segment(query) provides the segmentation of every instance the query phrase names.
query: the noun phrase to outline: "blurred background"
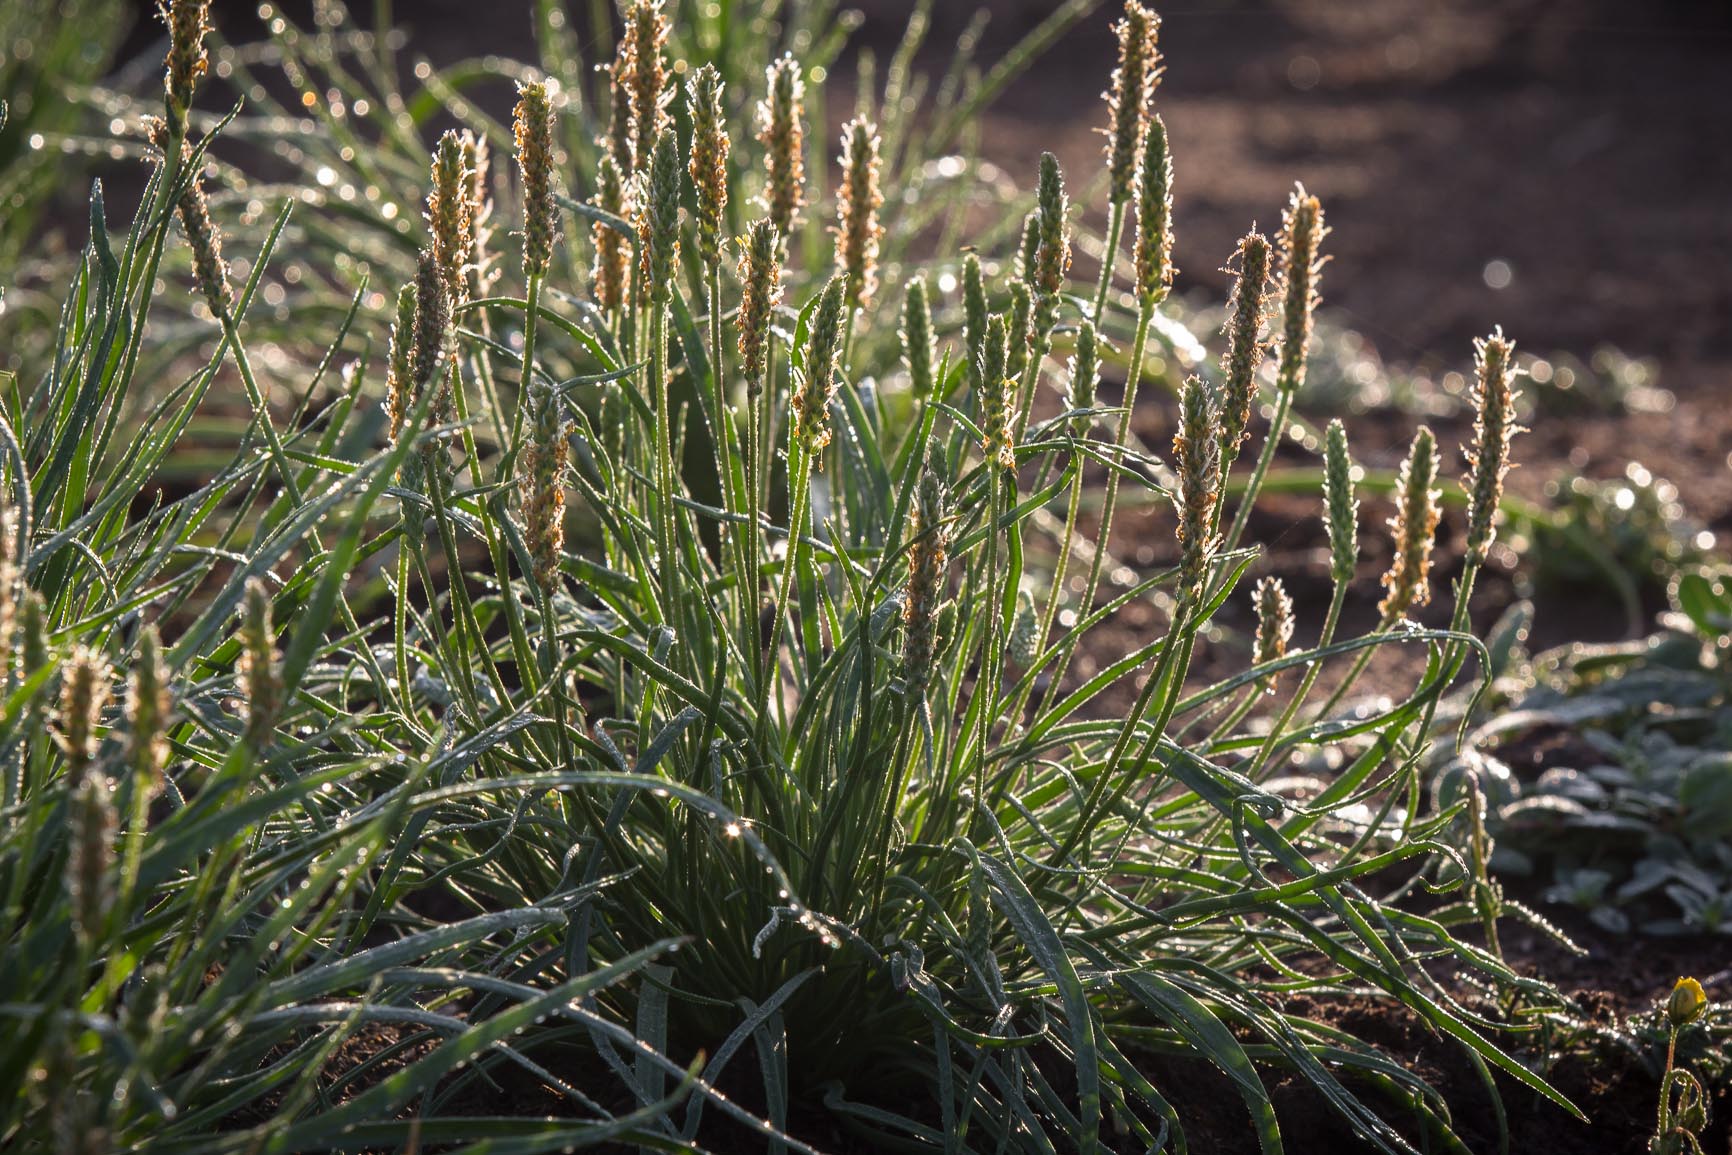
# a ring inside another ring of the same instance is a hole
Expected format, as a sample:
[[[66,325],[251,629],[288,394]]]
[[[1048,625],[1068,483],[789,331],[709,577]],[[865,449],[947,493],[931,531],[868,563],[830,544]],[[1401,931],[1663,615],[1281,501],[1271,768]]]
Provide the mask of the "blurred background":
[[[1732,2],[1717,0],[1176,0],[1157,5],[1166,73],[1158,95],[1176,159],[1179,290],[1200,302],[1219,302],[1228,284],[1220,266],[1249,225],[1272,229],[1295,178],[1323,198],[1333,230],[1322,294],[1336,325],[1348,335],[1343,371],[1383,390],[1392,368],[1458,392],[1473,338],[1500,323],[1554,385],[1578,384],[1524,444],[1514,486],[1534,497],[1577,476],[1625,478],[1636,461],[1648,477],[1670,478],[1693,523],[1724,541],[1732,523],[1732,209]],[[1114,51],[1108,0],[1000,99],[983,127],[983,150],[1021,184],[1032,184],[1035,150],[1052,148],[1078,188],[1099,171],[1102,100]],[[439,65],[488,53],[533,58],[531,0],[477,6],[470,0],[396,0],[390,9],[412,52]],[[133,0],[129,27],[91,20],[91,52],[153,71],[162,46],[153,0]],[[980,58],[993,59],[1052,12],[1054,0],[982,0],[991,13]],[[889,55],[915,0],[852,0],[865,18],[850,47]],[[975,0],[938,3],[924,53],[939,70],[977,7]],[[216,0],[216,21],[233,42],[264,36],[257,0]],[[51,0],[0,0],[19,27]],[[278,9],[303,26],[311,21],[314,0],[286,0]],[[96,0],[65,0],[59,12],[74,21]],[[854,69],[846,58],[831,84],[850,85]],[[848,100],[830,100],[832,119],[845,115]],[[354,15],[366,23],[373,5],[356,3]],[[0,149],[19,147],[14,124]],[[1359,408],[1382,404],[1375,388]]]

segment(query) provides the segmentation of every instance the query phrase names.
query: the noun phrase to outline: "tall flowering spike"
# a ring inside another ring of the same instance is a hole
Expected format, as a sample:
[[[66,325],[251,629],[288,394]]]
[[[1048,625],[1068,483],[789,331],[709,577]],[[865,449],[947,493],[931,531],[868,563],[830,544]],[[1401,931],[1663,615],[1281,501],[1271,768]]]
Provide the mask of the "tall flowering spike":
[[[843,176],[838,192],[835,243],[836,260],[847,276],[848,303],[856,308],[865,308],[875,294],[877,285],[877,266],[882,230],[878,219],[883,197],[879,186],[880,138],[876,125],[864,117],[856,117],[843,127],[841,165]]]
[[[1331,578],[1336,585],[1345,586],[1354,579],[1359,553],[1358,530],[1359,505],[1354,492],[1353,469],[1346,431],[1340,420],[1331,421],[1326,434],[1324,488],[1326,526],[1330,542]]]
[[[1280,579],[1274,576],[1267,576],[1260,580],[1255,590],[1257,621],[1254,650],[1254,664],[1261,665],[1285,657],[1294,629],[1294,606]],[[1271,686],[1278,675],[1269,675],[1267,684]]]
[[[165,104],[167,115],[178,136],[184,135],[185,121],[198,82],[207,70],[208,60],[203,39],[211,29],[208,19],[209,0],[169,0],[161,6],[161,13],[169,28],[170,43],[165,64]]]
[[[612,225],[597,221],[590,226],[594,255],[591,274],[594,295],[597,303],[604,311],[611,312],[622,308],[625,303],[630,261],[629,239]],[[612,155],[604,154],[598,163],[595,194],[592,199],[597,208],[629,220],[630,208],[627,203],[625,185],[618,165]]]
[[[1271,250],[1268,239],[1260,233],[1251,232],[1241,239],[1236,250],[1237,278],[1224,331],[1229,339],[1223,363],[1224,381],[1222,424],[1222,445],[1225,458],[1233,458],[1246,438],[1256,391],[1256,374],[1265,352],[1262,336]]]
[[[1015,463],[1013,441],[1011,433],[1013,383],[1008,377],[1007,356],[1008,329],[1004,315],[993,314],[988,320],[980,356],[979,376],[982,383],[978,399],[978,415],[981,425],[982,438],[981,447],[990,462],[1003,469],[1013,468]]]
[[[247,580],[243,599],[242,618],[238,633],[241,650],[236,669],[245,721],[243,740],[256,753],[268,747],[282,704],[283,689],[272,621],[271,599],[263,582],[255,577]]]
[[[523,459],[520,489],[525,515],[525,538],[533,564],[533,578],[542,591],[552,591],[557,583],[563,546],[565,495],[562,481],[569,448],[560,426],[558,401],[549,385],[537,385],[534,398],[534,429]]]
[[[467,267],[471,250],[470,193],[461,137],[454,131],[447,131],[440,139],[432,161],[430,188],[426,204],[426,217],[432,240],[432,252],[450,299],[459,303],[467,298]]]
[[[109,664],[99,651],[80,645],[74,651],[63,672],[55,739],[67,763],[69,781],[80,781],[96,754],[101,739],[97,733],[101,715],[109,700],[111,692]]]
[[[666,107],[669,96],[667,67],[664,54],[669,27],[662,0],[636,0],[626,13],[623,44],[629,45],[630,67],[629,90],[632,154],[637,168],[642,169],[649,164],[658,138],[670,126]]]
[[[1020,378],[1029,361],[1031,345],[1035,339],[1029,286],[1021,281],[1013,281],[1010,286],[1010,305],[1007,318],[1007,353],[1005,371],[1007,376],[1014,379]]]
[[[775,61],[767,69],[767,96],[758,106],[759,139],[765,146],[766,185],[763,196],[763,204],[782,238],[789,237],[804,198],[803,85],[800,67],[790,53]]]
[[[1386,624],[1404,616],[1412,606],[1429,603],[1429,572],[1435,532],[1439,517],[1439,491],[1433,488],[1437,473],[1436,439],[1428,427],[1421,426],[1414,438],[1409,453],[1399,472],[1396,493],[1396,512],[1389,522],[1395,545],[1394,557],[1382,580],[1386,595],[1378,606]]]
[[[781,298],[780,240],[775,225],[765,217],[752,223],[746,235],[739,242],[741,253],[738,270],[742,288],[741,302],[737,315],[738,347],[750,394],[756,396],[761,390],[766,364],[766,350],[774,312]]]
[[[82,772],[75,782],[68,815],[70,831],[66,881],[71,903],[73,930],[81,943],[88,951],[99,942],[114,905],[113,850],[117,827],[114,804],[105,777],[99,773]]]
[[[1320,301],[1318,287],[1323,259],[1320,254],[1321,242],[1327,234],[1322,207],[1318,199],[1310,195],[1299,184],[1285,209],[1279,241],[1283,297],[1281,338],[1276,387],[1285,391],[1297,389],[1304,383],[1309,346],[1315,310]]]
[[[167,672],[163,665],[160,637],[155,625],[147,625],[141,632],[136,663],[129,677],[126,713],[129,730],[127,756],[140,787],[155,792],[168,754],[166,731],[170,703]]]
[[[1465,451],[1472,470],[1462,481],[1470,496],[1466,545],[1468,559],[1482,564],[1495,537],[1495,520],[1509,466],[1510,440],[1524,429],[1514,421],[1514,393],[1512,384],[1514,345],[1497,329],[1487,338],[1476,341],[1476,380],[1472,395],[1476,413],[1473,446]]]
[[[935,380],[936,347],[926,281],[917,275],[906,283],[900,337],[903,360],[909,371],[912,393],[916,400],[924,400],[931,396]]]
[[[467,244],[464,259],[469,286],[477,296],[483,293],[490,278],[486,270],[487,260],[486,246],[490,231],[487,223],[493,210],[489,189],[489,151],[485,138],[477,137],[468,128],[460,132],[461,153],[465,185],[465,220],[467,228]]]
[[[1220,494],[1220,454],[1217,405],[1213,389],[1202,378],[1193,376],[1184,385],[1180,399],[1181,419],[1172,443],[1178,483],[1174,500],[1179,516],[1177,535],[1181,550],[1179,589],[1182,595],[1194,598],[1201,595],[1214,542],[1212,535],[1213,511]]]
[[[674,276],[678,260],[680,190],[678,144],[675,131],[671,127],[656,139],[647,188],[647,201],[640,215],[640,244],[649,299],[655,306],[665,305],[671,300]]]
[[[902,660],[904,682],[913,696],[922,697],[929,686],[938,639],[937,626],[939,610],[944,597],[950,533],[946,517],[947,494],[939,465],[941,458],[935,443],[929,451],[928,463],[922,473],[909,523],[908,586],[903,606],[904,632]]]
[[[392,443],[402,435],[409,411],[413,407],[416,391],[411,375],[411,350],[415,341],[416,289],[414,284],[402,286],[398,295],[396,316],[391,332],[387,365],[386,388],[386,407]]]
[[[847,285],[845,274],[836,274],[825,286],[813,314],[805,360],[805,372],[791,400],[793,415],[792,435],[802,441],[807,451],[816,460],[830,441],[829,406],[836,387],[836,362],[840,350],[841,324]]]
[[[696,195],[698,252],[707,266],[717,268],[721,259],[720,237],[728,196],[727,164],[730,146],[723,103],[723,82],[714,64],[705,64],[687,85],[692,121],[692,140],[688,170]]]
[[[226,313],[232,300],[228,268],[222,252],[222,236],[211,218],[202,173],[194,173],[176,206],[183,233],[191,250],[195,285],[214,315],[221,317]],[[153,117],[146,120],[146,131],[152,143],[165,154],[171,143],[168,125],[162,119]],[[181,147],[182,163],[190,161],[191,149],[183,140]]]
[[[433,380],[445,355],[450,336],[451,316],[450,300],[443,271],[433,250],[424,248],[419,257],[415,288],[415,311],[413,337],[408,356],[409,383],[417,396]]]
[[[1118,68],[1113,72],[1111,89],[1104,95],[1111,116],[1106,149],[1110,179],[1109,199],[1113,205],[1125,205],[1132,199],[1135,174],[1149,119],[1149,108],[1160,73],[1157,50],[1159,18],[1136,0],[1127,0],[1122,20],[1114,28],[1119,41]]]
[[[1137,237],[1135,251],[1135,278],[1139,303],[1146,308],[1152,307],[1167,296],[1177,271],[1171,257],[1173,243],[1172,200],[1173,171],[1164,121],[1157,115],[1152,117],[1148,128],[1136,198]]]
[[[634,44],[629,36],[621,39],[616,47],[614,60],[609,68],[609,118],[606,135],[602,142],[618,168],[626,175],[637,171],[632,142],[633,136],[631,102],[631,91],[635,69]]]
[[[1075,350],[1068,366],[1069,388],[1066,407],[1072,410],[1089,410],[1095,405],[1100,365],[1097,334],[1093,323],[1085,318],[1079,327]],[[1092,418],[1080,416],[1073,419],[1072,431],[1079,437],[1087,436],[1092,424]]]
[[[546,274],[557,232],[554,193],[553,111],[545,82],[519,83],[514,127],[517,157],[523,188],[524,239],[523,244],[524,269],[527,276],[536,277]]]
[[[1037,274],[1037,261],[1040,245],[1041,212],[1038,208],[1029,212],[1024,219],[1019,241],[1017,274],[1019,279],[1032,290]]]
[[[963,330],[967,368],[972,388],[978,393],[982,387],[979,369],[981,352],[988,320],[988,305],[981,265],[977,254],[971,252],[965,255],[963,266],[963,303],[964,315]]]
[[[1040,217],[1039,238],[1035,261],[1034,294],[1044,302],[1054,300],[1063,289],[1071,258],[1071,241],[1068,217],[1069,205],[1062,174],[1056,157],[1050,153],[1043,153],[1040,161],[1038,199]]]

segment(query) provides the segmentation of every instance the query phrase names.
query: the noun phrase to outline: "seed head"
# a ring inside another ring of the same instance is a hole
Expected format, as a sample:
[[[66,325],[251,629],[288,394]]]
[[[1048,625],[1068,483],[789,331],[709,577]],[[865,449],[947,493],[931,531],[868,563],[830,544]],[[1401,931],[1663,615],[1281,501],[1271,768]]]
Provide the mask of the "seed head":
[[[526,276],[539,277],[547,271],[558,227],[554,196],[553,113],[545,82],[534,81],[518,85],[519,98],[515,110],[515,136],[517,157],[523,188],[523,212],[524,226],[523,259]]]
[[[1071,241],[1068,220],[1069,203],[1057,158],[1049,152],[1043,154],[1040,162],[1038,200],[1040,218],[1039,239],[1035,260],[1034,294],[1044,303],[1055,300],[1062,290],[1071,259]]]
[[[1359,504],[1354,493],[1353,469],[1346,432],[1340,420],[1332,420],[1326,433],[1324,488],[1325,507],[1324,518],[1330,541],[1332,582],[1343,587],[1354,579],[1359,554],[1358,531]]]
[[[1005,370],[1006,376],[1015,379],[1020,379],[1029,361],[1031,345],[1035,339],[1032,325],[1030,292],[1027,283],[1014,280],[1009,287],[1010,303],[1007,319],[1007,352]]]
[[[657,140],[670,124],[666,108],[669,97],[668,74],[664,53],[669,27],[662,0],[636,0],[626,13],[622,46],[629,58],[629,96],[631,115],[631,153],[637,169],[641,170],[649,165]]]
[[[1510,440],[1524,429],[1514,421],[1514,394],[1512,386],[1514,343],[1503,337],[1501,329],[1476,342],[1476,380],[1472,395],[1476,413],[1473,446],[1464,452],[1473,469],[1462,481],[1470,496],[1466,545],[1468,559],[1476,564],[1483,563],[1495,535],[1495,521],[1509,465]]]
[[[232,293],[227,266],[222,253],[222,236],[211,218],[202,173],[194,173],[177,203],[177,214],[191,252],[195,285],[214,315],[221,317],[226,313],[232,300]],[[153,117],[146,120],[146,130],[153,144],[165,154],[171,141],[168,125],[162,119]],[[190,162],[192,148],[183,139],[181,146],[182,164]]]
[[[69,824],[70,828],[67,880],[74,932],[88,951],[99,942],[114,905],[114,890],[112,874],[113,848],[117,826],[115,810],[106,779],[101,773],[86,773],[81,769],[78,775],[69,779],[75,784],[70,802]]]
[[[450,334],[450,303],[445,276],[433,249],[423,249],[419,257],[415,288],[414,336],[408,355],[408,379],[415,397],[433,380],[446,353]]]
[[[409,411],[413,406],[416,392],[411,373],[411,352],[415,337],[416,301],[416,285],[408,284],[400,289],[397,301],[397,312],[390,336],[386,383],[386,405],[391,439],[393,443],[402,435]]]
[[[568,453],[568,445],[560,425],[557,399],[549,385],[536,385],[533,395],[534,429],[523,459],[520,487],[525,519],[525,538],[533,564],[533,577],[540,589],[551,592],[558,582],[563,543],[565,495],[562,480]]]
[[[209,0],[168,0],[158,9],[169,28],[170,44],[166,59],[165,80],[165,106],[169,121],[175,128],[175,137],[184,136],[186,115],[190,108],[197,83],[207,70],[208,58],[203,41],[211,27],[208,20]]]
[[[739,276],[743,287],[740,307],[737,315],[738,347],[750,394],[755,396],[760,392],[765,369],[765,354],[773,315],[782,295],[781,272],[779,258],[781,245],[776,227],[767,217],[750,224],[746,237],[740,238]]]
[[[1697,980],[1690,977],[1679,977],[1668,1000],[1666,1011],[1669,1023],[1674,1029],[1686,1026],[1698,1019],[1707,1008],[1708,1002],[1705,992]]]
[[[591,277],[597,304],[606,312],[618,311],[625,303],[630,257],[629,241],[619,230],[598,220],[591,227],[594,256]],[[604,154],[598,163],[596,191],[592,201],[598,208],[629,220],[632,210],[627,203],[625,185],[618,165],[612,155]]]
[[[706,265],[714,269],[720,262],[720,237],[728,196],[727,164],[730,147],[723,104],[723,83],[714,64],[705,64],[687,85],[692,121],[692,140],[688,170],[696,194],[698,251]]]
[[[465,183],[465,218],[468,235],[464,261],[475,296],[483,293],[490,279],[486,269],[487,260],[486,245],[490,232],[487,223],[492,213],[492,204],[488,189],[489,155],[486,139],[475,136],[468,128],[459,134]]]
[[[935,339],[925,279],[916,275],[906,283],[900,338],[904,363],[909,371],[912,393],[916,400],[923,401],[931,395],[935,380],[934,364],[936,357]]]
[[[1292,195],[1284,214],[1279,243],[1283,289],[1283,319],[1276,387],[1284,391],[1296,390],[1304,383],[1314,312],[1321,299],[1317,287],[1324,258],[1319,255],[1320,245],[1327,232],[1321,203],[1300,185]]]
[[[929,449],[928,464],[923,471],[909,523],[909,579],[903,610],[905,628],[902,660],[904,681],[912,695],[922,698],[930,684],[933,660],[938,645],[937,622],[945,588],[950,532],[946,517],[947,496],[939,465],[941,458],[935,445]]]
[[[1180,397],[1181,421],[1172,443],[1178,481],[1174,502],[1179,516],[1177,536],[1181,549],[1180,572],[1180,595],[1193,598],[1201,595],[1215,541],[1212,534],[1213,510],[1219,498],[1220,469],[1219,414],[1213,388],[1200,377],[1192,376],[1185,384]]]
[[[964,340],[966,345],[967,367],[972,388],[978,393],[981,389],[979,366],[988,318],[988,305],[981,266],[977,255],[971,251],[965,256],[963,267]]]
[[[1436,440],[1428,427],[1420,426],[1398,475],[1396,495],[1396,512],[1389,522],[1395,544],[1394,559],[1381,581],[1387,594],[1378,606],[1386,625],[1402,618],[1413,605],[1426,605],[1430,599],[1429,574],[1435,531],[1439,518],[1438,499],[1441,493],[1433,488],[1437,473]]]
[[[146,625],[140,634],[137,659],[129,678],[126,712],[129,730],[127,755],[140,788],[155,792],[168,756],[166,729],[170,705],[167,673],[163,665],[160,637],[155,625]]]
[[[639,215],[640,248],[643,264],[641,269],[652,305],[665,306],[672,298],[673,279],[678,260],[679,229],[680,169],[676,134],[671,127],[656,139],[647,186],[647,196]]]
[[[633,42],[629,36],[621,39],[616,47],[614,60],[607,69],[609,76],[609,118],[606,135],[600,142],[622,172],[629,175],[636,171],[632,145],[631,89],[634,71]]]
[[[1112,77],[1112,88],[1103,95],[1108,105],[1110,120],[1106,152],[1109,159],[1110,202],[1115,205],[1127,204],[1132,198],[1132,185],[1150,114],[1149,107],[1162,70],[1158,63],[1157,43],[1160,18],[1136,0],[1127,0],[1123,17],[1115,27],[1119,42],[1118,66]]]
[[[262,581],[255,577],[247,580],[244,593],[241,624],[238,633],[241,650],[236,667],[236,677],[241,690],[245,727],[243,740],[257,754],[269,745],[282,703],[283,690],[272,622],[271,599]]]
[[[55,738],[58,746],[66,760],[69,781],[79,781],[96,754],[100,741],[98,731],[101,715],[109,700],[111,671],[108,662],[98,651],[79,645],[64,669]]]
[[[1018,253],[1018,278],[1032,291],[1037,273],[1037,262],[1040,245],[1041,212],[1038,208],[1030,211],[1025,217],[1022,228]]]
[[[1079,327],[1075,350],[1068,366],[1069,384],[1067,408],[1073,410],[1086,410],[1094,408],[1099,378],[1099,361],[1098,340],[1094,324],[1085,318]],[[1092,418],[1085,416],[1073,417],[1072,430],[1079,437],[1086,437],[1092,425]]]
[[[1135,252],[1135,275],[1138,298],[1143,308],[1151,308],[1167,295],[1177,271],[1171,260],[1173,241],[1172,218],[1172,194],[1173,172],[1164,123],[1158,115],[1151,117],[1143,153],[1140,179],[1137,190],[1137,238]]]
[[[1294,609],[1292,601],[1278,577],[1268,576],[1260,580],[1255,591],[1257,618],[1253,663],[1259,665],[1278,660],[1286,655],[1294,629]],[[1265,685],[1272,685],[1278,675],[1268,675]]]
[[[1224,461],[1230,464],[1249,435],[1248,428],[1256,392],[1256,374],[1265,350],[1261,334],[1265,308],[1270,249],[1269,241],[1261,234],[1252,231],[1240,240],[1236,253],[1237,277],[1225,329],[1229,343],[1222,366],[1225,379],[1222,420],[1222,445]]]
[[[862,115],[850,121],[843,129],[841,161],[843,180],[838,192],[835,244],[836,260],[847,276],[848,302],[853,308],[866,308],[875,293],[877,285],[877,266],[882,229],[878,219],[883,197],[879,186],[880,138],[876,125]]]
[[[1003,469],[1014,469],[1015,462],[1011,428],[1011,407],[1014,384],[1007,376],[1007,327],[1004,315],[994,314],[988,319],[980,355],[979,376],[982,386],[976,400],[982,435],[981,447],[990,462]]]
[[[803,203],[804,181],[802,104],[804,89],[799,66],[791,55],[785,55],[769,66],[767,73],[767,96],[758,106],[759,140],[765,145],[766,185],[762,201],[781,238],[790,237],[795,219]]]
[[[462,139],[456,131],[447,131],[441,138],[433,156],[430,189],[427,199],[426,216],[432,240],[432,252],[450,300],[459,303],[468,298],[467,268],[471,249],[470,194],[468,175],[465,170]]]
[[[792,435],[800,440],[814,460],[821,463],[821,452],[830,443],[829,406],[836,387],[836,362],[839,351],[842,312],[847,286],[846,274],[836,274],[826,284],[813,315],[805,361],[805,372],[790,402],[794,417]]]

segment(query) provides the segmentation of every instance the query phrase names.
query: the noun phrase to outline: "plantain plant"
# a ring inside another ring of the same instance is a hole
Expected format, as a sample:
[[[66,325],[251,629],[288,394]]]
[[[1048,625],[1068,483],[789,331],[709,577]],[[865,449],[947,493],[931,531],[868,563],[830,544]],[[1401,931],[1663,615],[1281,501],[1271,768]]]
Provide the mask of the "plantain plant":
[[[825,4],[600,5],[588,42],[608,54],[592,93],[563,7],[539,3],[540,62],[402,71],[395,36],[355,31],[330,4],[308,34],[274,14],[270,45],[216,50],[217,69],[249,99],[219,119],[194,106],[209,60],[205,3],[174,0],[164,116],[150,126],[150,178],[129,229],[113,235],[100,184],[90,196],[90,236],[61,302],[22,310],[41,324],[27,369],[4,395],[0,866],[2,1143],[193,1152],[416,1148],[535,1152],[612,1142],[652,1149],[826,1150],[841,1130],[872,1146],[953,1151],[1184,1150],[1190,1106],[1162,1089],[1173,1063],[1208,1062],[1225,1074],[1263,1151],[1286,1148],[1266,1076],[1288,1071],[1377,1150],[1457,1147],[1448,1102],[1394,1056],[1294,1007],[1295,993],[1393,1005],[1455,1041],[1480,1071],[1572,1108],[1504,1047],[1556,995],[1497,956],[1495,894],[1452,835],[1464,803],[1422,813],[1417,776],[1440,698],[1480,663],[1466,604],[1493,527],[1512,432],[1509,343],[1482,342],[1467,525],[1472,552],[1447,630],[1406,621],[1430,593],[1438,449],[1423,429],[1401,474],[1396,556],[1373,631],[1337,636],[1356,583],[1360,519],[1345,431],[1330,428],[1319,509],[1329,526],[1334,597],[1325,622],[1300,622],[1278,582],[1247,590],[1249,517],[1303,385],[1326,231],[1318,198],[1295,191],[1278,238],[1242,242],[1226,354],[1183,383],[1169,461],[1133,440],[1128,422],[1170,291],[1175,161],[1154,108],[1159,70],[1154,12],[1127,4],[1104,180],[1110,241],[1097,281],[1072,280],[1081,204],[1050,153],[1033,166],[1033,196],[1006,190],[968,148],[981,107],[1093,3],[1071,1],[999,65],[976,66],[971,32],[936,85],[913,69],[931,4],[922,4],[882,80],[865,68],[828,195],[823,93],[850,23]],[[1171,500],[1175,563],[1124,582],[1112,554],[1116,493]],[[1262,622],[1254,664],[1211,683],[1194,663],[1229,600],[1255,601]],[[212,155],[256,144],[308,110],[321,130],[277,150],[306,185],[256,183]],[[1370,655],[1386,646],[1418,650],[1414,676],[1365,710],[1336,708]],[[501,76],[518,89],[509,133],[463,94]],[[1281,770],[1297,755],[1335,760],[1325,788],[1297,793]],[[182,268],[177,216],[197,301],[188,311],[161,274]],[[273,108],[265,66],[278,68],[306,109]],[[1120,613],[1152,601],[1162,625],[1138,633]],[[1103,368],[1127,375],[1119,407],[1097,390]],[[1421,901],[1445,861],[1454,901]],[[1330,700],[1314,700],[1323,669],[1346,670]],[[428,141],[435,111],[459,124]]]

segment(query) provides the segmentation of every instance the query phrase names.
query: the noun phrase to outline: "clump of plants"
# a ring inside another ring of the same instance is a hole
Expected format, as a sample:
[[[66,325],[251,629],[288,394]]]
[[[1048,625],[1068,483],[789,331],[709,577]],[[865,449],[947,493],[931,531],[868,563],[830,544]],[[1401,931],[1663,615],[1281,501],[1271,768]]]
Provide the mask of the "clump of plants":
[[[1728,638],[1732,638],[1732,600],[1723,571],[1701,567],[1673,575],[1671,605],[1658,632],[1637,641],[1602,646],[1572,645],[1539,655],[1499,686],[1506,706],[1470,733],[1468,749],[1485,758],[1471,768],[1491,800],[1487,818],[1498,843],[1492,867],[1510,876],[1533,879],[1547,901],[1575,906],[1608,931],[1664,935],[1732,933],[1732,738],[1726,722]],[[1458,793],[1465,763],[1440,773],[1432,793],[1441,803]],[[1518,775],[1505,763],[1534,764],[1538,774]]]
[[[1362,533],[1346,433],[1330,426],[1318,510],[1328,524],[1333,601],[1323,622],[1299,621],[1278,583],[1244,591],[1247,521],[1306,378],[1327,233],[1320,201],[1296,189],[1275,238],[1244,237],[1221,360],[1186,381],[1166,463],[1126,444],[1148,341],[1173,281],[1171,199],[1184,171],[1156,114],[1158,17],[1127,2],[1109,94],[1105,262],[1092,283],[1071,269],[1082,213],[1051,154],[1029,165],[1034,191],[960,246],[980,203],[957,145],[983,102],[1087,4],[1067,4],[1031,43],[982,75],[965,57],[932,91],[912,70],[926,8],[882,78],[864,71],[827,195],[823,72],[846,31],[767,4],[741,29],[713,10],[678,28],[660,0],[632,0],[584,62],[557,6],[540,5],[544,61],[519,68],[509,131],[441,81],[404,94],[389,39],[346,32],[329,10],[307,38],[277,19],[283,71],[321,118],[353,167],[417,189],[413,218],[250,185],[269,224],[253,248],[226,227],[218,148],[248,124],[194,107],[209,66],[205,3],[174,0],[162,115],[128,127],[149,142],[150,182],[124,234],[93,189],[89,239],[36,358],[4,394],[0,640],[6,653],[0,904],[5,1144],[210,1152],[411,1147],[537,1153],[600,1143],[822,1150],[834,1137],[939,1150],[1184,1150],[1189,1107],[1162,1090],[1171,1063],[1208,1063],[1225,1074],[1263,1151],[1285,1149],[1265,1074],[1290,1073],[1381,1151],[1450,1143],[1450,1104],[1378,1047],[1286,1008],[1296,990],[1398,1005],[1531,1093],[1566,1103],[1498,1041],[1511,1023],[1457,973],[1542,1008],[1555,996],[1455,930],[1496,920],[1482,902],[1430,909],[1409,901],[1442,858],[1477,896],[1485,873],[1451,843],[1459,804],[1422,818],[1411,803],[1439,702],[1477,652],[1466,605],[1491,543],[1515,423],[1512,345],[1497,333],[1478,346],[1466,544],[1449,630],[1406,620],[1433,596],[1440,448],[1421,428],[1396,486],[1395,550],[1372,631],[1338,637]],[[1100,596],[1117,496],[1126,486],[1170,500],[1179,564]],[[1230,598],[1254,599],[1261,620],[1255,665],[1206,686],[1189,677],[1210,620]],[[1419,648],[1424,666],[1371,709],[1341,719],[1333,705],[1381,646]],[[339,310],[263,293],[280,258],[346,295]],[[196,473],[173,465],[212,411],[229,416],[227,454]],[[1282,785],[1291,757],[1335,753],[1339,773],[1317,793]],[[1128,637],[1114,615],[1159,592],[1172,609],[1160,631]],[[1122,405],[1101,403],[1103,349],[1129,349]],[[379,251],[384,300],[332,254]],[[366,66],[339,91],[308,79],[344,59]],[[1260,421],[1258,364],[1273,354],[1272,421]],[[1312,699],[1325,664],[1348,668],[1332,701]],[[1122,681],[1135,704],[1107,715],[1096,699]],[[1075,658],[1086,645],[1114,656],[1086,677]],[[462,123],[433,140],[426,120],[442,108]],[[196,307],[158,282],[181,267]]]

